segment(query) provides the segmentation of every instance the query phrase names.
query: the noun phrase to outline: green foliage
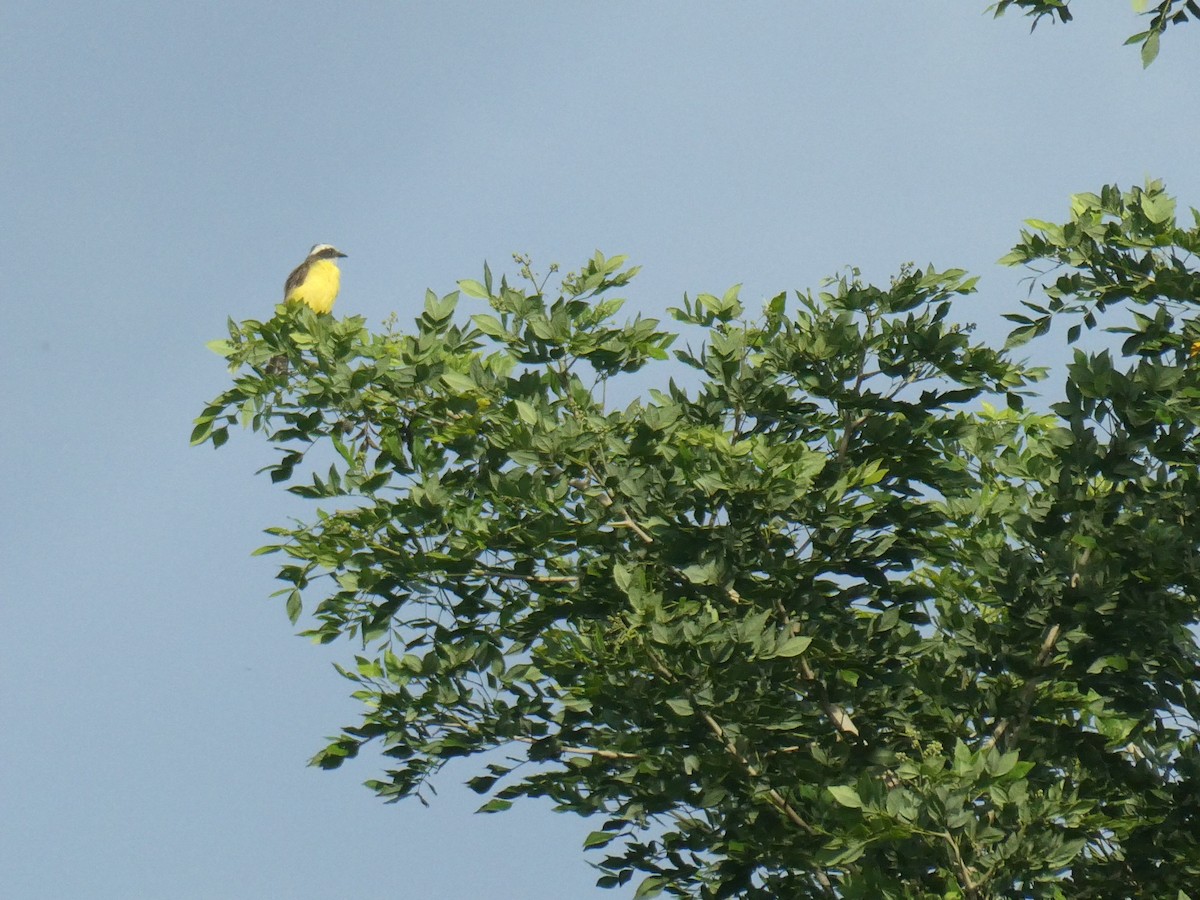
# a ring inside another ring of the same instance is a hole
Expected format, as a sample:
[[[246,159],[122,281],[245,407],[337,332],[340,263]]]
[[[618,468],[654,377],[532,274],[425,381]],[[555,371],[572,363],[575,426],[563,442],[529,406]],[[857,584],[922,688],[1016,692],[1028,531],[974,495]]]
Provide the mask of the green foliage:
[[[1147,28],[1129,37],[1125,44],[1140,43],[1143,66],[1148,66],[1158,56],[1161,35],[1165,33],[1168,26],[1183,24],[1191,19],[1200,19],[1200,4],[1194,0],[1162,0],[1152,7],[1149,0],[1133,0],[1134,11],[1149,18]],[[998,18],[1010,7],[1023,8],[1025,15],[1033,17],[1033,28],[1044,18],[1065,23],[1071,21],[1073,16],[1070,10],[1071,0],[999,0],[987,8]]]
[[[369,784],[385,800],[419,796],[447,760],[485,754],[469,786],[489,798],[480,810],[499,813],[523,796],[549,796],[560,809],[603,820],[584,845],[601,853],[602,886],[640,879],[639,896],[842,897],[1172,896],[1200,880],[1197,606],[1200,578],[1196,429],[1200,421],[1200,374],[1190,360],[1200,298],[1200,215],[1184,229],[1160,183],[1145,188],[1075,196],[1068,223],[1033,222],[1005,262],[1039,267],[1046,300],[1017,315],[1009,347],[1045,340],[1064,316],[1070,343],[1102,325],[1124,337],[1119,353],[1076,351],[1060,400],[1044,413],[1024,409],[1041,373],[972,338],[948,313],[975,285],[963,271],[905,268],[884,288],[845,273],[815,294],[777,295],[751,318],[737,290],[686,298],[673,313],[685,345],[656,319],[616,320],[635,269],[598,253],[551,293],[523,262],[518,287],[485,273],[443,298],[430,292],[410,334],[280,306],[270,321],[231,323],[229,340],[214,343],[237,377],[199,418],[192,440],[221,446],[234,422],[263,433],[279,450],[270,478],[321,504],[312,522],[272,528],[288,616],[318,642],[351,641],[354,661],[341,668],[364,712],[312,760],[332,769],[376,741],[388,770]]]

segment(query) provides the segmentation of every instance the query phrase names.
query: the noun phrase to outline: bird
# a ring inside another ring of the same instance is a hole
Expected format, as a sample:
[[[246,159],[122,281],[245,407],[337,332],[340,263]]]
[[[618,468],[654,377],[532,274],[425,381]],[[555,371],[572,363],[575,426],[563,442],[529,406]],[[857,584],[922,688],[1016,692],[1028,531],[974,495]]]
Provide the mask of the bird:
[[[284,303],[304,303],[317,313],[330,313],[338,294],[340,285],[340,271],[334,260],[347,256],[330,244],[317,244],[312,247],[304,261],[291,272],[285,283]]]

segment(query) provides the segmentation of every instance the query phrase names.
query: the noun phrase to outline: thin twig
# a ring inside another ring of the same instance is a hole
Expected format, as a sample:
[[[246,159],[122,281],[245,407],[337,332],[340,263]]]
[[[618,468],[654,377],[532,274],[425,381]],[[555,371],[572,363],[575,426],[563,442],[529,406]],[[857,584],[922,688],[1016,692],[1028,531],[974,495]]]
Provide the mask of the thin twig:
[[[608,759],[640,760],[640,755],[625,752],[577,746],[569,745],[564,745],[560,748],[562,752],[584,755],[588,755]],[[537,739],[525,736],[515,736],[514,740],[532,745],[542,739]]]
[[[624,513],[624,519],[613,524],[618,527],[625,527],[629,528],[646,544],[650,544],[654,543],[654,539],[631,518],[628,513]]]
[[[819,701],[823,710],[839,733],[859,738],[860,733],[849,714],[841,707],[830,702],[825,697]],[[776,600],[776,609],[783,623],[787,627],[792,636],[799,636],[801,629],[799,623],[793,621],[781,601]],[[799,660],[800,672],[804,679],[817,685],[819,690],[824,693],[824,686],[819,680],[807,660],[802,655]]]
[[[1014,727],[1011,740],[1015,740],[1016,735],[1028,716],[1039,684],[1043,679],[1043,675],[1036,674],[1036,670],[1043,668],[1049,660],[1061,632],[1061,627],[1055,623],[1046,631],[1034,664],[1035,673],[1026,683],[1022,691],[1019,706],[1020,712],[1016,720],[1018,724]],[[983,749],[989,749],[997,745],[1015,721],[1010,717],[1000,721],[989,738],[983,743]]]
[[[951,848],[963,887],[967,897],[973,898],[978,896],[978,887],[971,876],[971,868],[966,865],[957,842],[949,831],[941,833]]]
[[[580,577],[571,575],[552,575],[522,574],[500,570],[484,569],[471,569],[466,574],[476,577],[483,577],[504,580],[513,580],[534,583],[578,583]]]

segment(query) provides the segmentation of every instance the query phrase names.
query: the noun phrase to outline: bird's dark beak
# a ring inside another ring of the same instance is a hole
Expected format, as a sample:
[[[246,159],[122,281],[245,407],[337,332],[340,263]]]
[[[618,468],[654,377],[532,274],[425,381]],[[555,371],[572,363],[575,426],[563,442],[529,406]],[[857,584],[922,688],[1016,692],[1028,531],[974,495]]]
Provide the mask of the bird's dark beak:
[[[336,256],[340,258],[344,258],[348,255],[337,250],[336,255]]]

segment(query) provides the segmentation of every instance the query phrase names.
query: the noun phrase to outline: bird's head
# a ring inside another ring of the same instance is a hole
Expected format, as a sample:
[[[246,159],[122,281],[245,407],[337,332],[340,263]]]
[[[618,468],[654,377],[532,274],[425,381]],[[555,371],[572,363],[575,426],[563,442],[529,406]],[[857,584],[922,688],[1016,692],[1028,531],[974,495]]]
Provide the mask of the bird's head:
[[[310,250],[307,258],[311,260],[314,259],[330,259],[346,257],[346,254],[340,251],[331,245],[327,244],[316,244]]]

